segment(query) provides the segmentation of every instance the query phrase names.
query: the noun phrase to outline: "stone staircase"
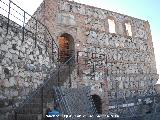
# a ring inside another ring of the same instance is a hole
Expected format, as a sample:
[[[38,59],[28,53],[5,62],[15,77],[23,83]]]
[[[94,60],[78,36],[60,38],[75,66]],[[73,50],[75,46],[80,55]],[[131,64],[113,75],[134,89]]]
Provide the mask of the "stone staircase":
[[[50,79],[45,82],[44,83],[43,85],[39,86],[40,87],[29,95],[28,99],[25,100],[20,107],[15,110],[15,120],[43,120],[45,118],[45,114],[48,107],[48,104],[53,102],[55,98],[55,95],[53,90],[53,86],[57,86],[57,84],[61,86],[62,86],[65,81],[66,83],[66,81],[68,77],[70,72],[69,69],[68,65],[60,65],[60,66],[59,70],[58,68],[53,71]],[[13,120],[13,117],[11,117],[10,120]]]
[[[52,74],[53,77],[48,80],[44,87],[41,87],[37,90],[29,97],[28,102],[27,100],[22,104],[20,108],[17,109],[15,115],[15,120],[45,120],[46,118],[46,111],[48,107],[48,103],[53,103],[55,100],[59,107],[61,112],[65,115],[72,115],[72,118],[66,118],[69,120],[78,120],[76,119],[83,120],[97,120],[101,119],[102,120],[102,118],[97,118],[96,115],[98,115],[94,105],[92,101],[92,99],[89,93],[90,93],[90,89],[89,87],[77,88],[65,88],[64,86],[62,87],[62,85],[65,81],[69,75],[68,68],[68,66],[63,66],[61,69],[57,70],[56,69],[53,75]],[[58,87],[56,83],[56,82],[58,78],[58,73],[61,77],[59,79],[59,84],[61,87]],[[82,117],[77,118],[76,115],[85,115],[85,117],[80,116]],[[91,118],[89,117],[90,115],[94,115],[95,116]],[[9,119],[12,120],[13,120],[13,117]]]
[[[78,88],[71,88],[57,87],[56,86],[54,90],[56,94],[56,101],[58,102],[60,110],[61,110],[62,114],[71,116],[70,117],[65,119],[69,120],[117,120],[113,118],[111,119],[110,117],[110,119],[106,117],[96,117],[98,116],[97,111],[94,104],[93,105],[93,101],[90,95],[90,87],[88,86],[84,87]],[[77,117],[78,115],[82,115],[78,117]]]
[[[69,114],[77,114],[81,113],[86,114],[92,114],[95,112],[89,98],[88,96],[87,98],[88,93],[83,89],[60,89],[61,92],[56,94],[53,92],[58,92],[53,90],[53,86],[63,86],[64,83],[68,80],[71,73],[74,68],[74,64],[73,66],[69,66],[69,63],[72,63],[74,59],[70,59],[66,62],[58,66],[53,70],[50,71],[50,78],[45,80],[44,79],[44,83],[40,85],[37,89],[32,92],[28,94],[26,99],[18,105],[19,107],[15,109],[15,113],[8,116],[8,120],[43,120],[45,117],[45,113],[48,107],[48,104],[53,102],[55,98],[61,96],[61,97],[65,95],[65,99],[63,104],[61,103],[60,102],[61,109],[64,113]],[[52,38],[48,30],[45,26],[35,19],[33,18],[29,18],[34,21],[33,24],[25,23],[25,21],[23,21],[28,13],[27,13],[21,9],[24,13],[25,14],[22,18],[23,24],[23,26],[19,25],[10,19],[11,14],[13,13],[7,12],[8,18],[4,17],[3,18],[0,14],[1,23],[0,27],[3,28],[2,31],[5,32],[5,40],[8,36],[12,41],[11,37],[19,36],[21,37],[17,38],[20,42],[20,40],[25,43],[29,39],[33,39],[30,41],[34,41],[34,47],[39,49],[38,45],[43,41],[48,41],[53,42],[52,46],[50,51],[52,51],[51,56],[49,51],[47,51],[47,47],[46,49],[46,51],[50,56],[47,57],[54,58],[52,61],[53,62],[51,65],[55,64],[56,65],[57,61],[59,62],[60,60],[57,60],[59,54],[57,53],[53,53],[54,50],[57,50],[56,44]],[[16,8],[20,8],[15,4],[11,1],[8,1],[11,6],[16,6]],[[1,1],[1,4],[5,4],[5,1]],[[15,49],[15,45],[12,45],[12,49]],[[29,55],[34,53],[30,52],[32,53],[26,53]],[[36,25],[37,29],[33,29]],[[77,109],[77,104],[80,109]],[[47,32],[41,32],[41,30]],[[46,42],[44,46],[46,47]],[[39,51],[41,54],[41,49]],[[43,71],[40,72],[43,74]],[[69,97],[72,96],[72,99]],[[76,56],[72,56],[73,58]],[[14,106],[12,109],[16,107]],[[7,6],[10,7],[10,5]]]
[[[56,94],[57,94],[56,99],[59,105],[61,112],[65,115],[71,115],[70,118],[66,118],[69,120],[92,120],[89,118],[84,118],[80,117],[76,117],[76,115],[84,115],[88,116],[94,114],[96,111],[92,108],[94,108],[91,103],[88,98],[90,98],[86,95],[88,94],[87,91],[88,91],[87,87],[83,88],[78,88],[80,89],[74,88],[69,88],[57,87],[54,89]]]
[[[89,93],[90,93],[90,91],[89,87],[77,88],[69,88],[57,87],[56,89],[55,87],[55,92],[58,96],[57,97],[58,102],[63,109],[62,109],[62,113],[66,114],[69,115],[67,114],[77,115],[81,114],[82,115],[92,115],[97,113],[95,108],[93,104],[92,105],[92,100]]]

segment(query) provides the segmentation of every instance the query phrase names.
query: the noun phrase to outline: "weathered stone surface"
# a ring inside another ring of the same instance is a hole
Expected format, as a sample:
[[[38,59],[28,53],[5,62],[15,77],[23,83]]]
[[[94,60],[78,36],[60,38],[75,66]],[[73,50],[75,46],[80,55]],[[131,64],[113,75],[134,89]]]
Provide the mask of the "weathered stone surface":
[[[99,81],[106,79],[105,74],[112,77],[107,78],[108,81],[110,81],[108,85],[109,89],[113,94],[111,95],[114,100],[116,94],[111,91],[116,91],[116,87],[122,90],[118,96],[122,97],[123,94],[126,97],[133,96],[138,93],[134,91],[139,91],[139,95],[146,94],[144,90],[138,90],[148,88],[151,84],[149,86],[148,82],[155,78],[152,76],[157,76],[155,70],[155,66],[152,62],[151,58],[153,58],[152,52],[153,46],[149,48],[150,44],[147,42],[152,40],[146,38],[150,31],[148,29],[150,29],[148,24],[147,29],[145,28],[146,24],[146,21],[141,20],[110,11],[100,9],[90,6],[83,5],[72,2],[66,1],[59,1],[59,5],[60,9],[56,9],[62,14],[70,14],[74,15],[76,23],[76,27],[81,29],[81,30],[85,34],[81,34],[78,30],[76,34],[71,35],[75,36],[75,44],[77,43],[76,39],[85,38],[80,40],[80,47],[75,49],[79,52],[78,57],[79,66],[77,69],[81,72],[73,77],[84,81],[78,83],[83,84],[94,86],[94,81]],[[111,16],[115,18],[116,24],[116,33],[112,34],[108,33],[108,24],[106,18]],[[63,32],[62,28],[56,27],[59,25],[53,23],[57,23],[51,20],[47,20],[49,21],[47,25],[48,27],[54,34],[59,35],[59,33]],[[123,34],[125,34],[124,28],[125,29],[123,24],[126,20],[130,21],[132,29],[132,35],[134,35],[130,37]],[[50,26],[52,22],[54,28],[58,31],[54,31]],[[67,31],[71,31],[67,27],[63,27]],[[100,57],[100,53],[104,55],[104,58]],[[100,75],[98,71],[104,74]],[[83,12],[82,13],[82,8],[85,8]],[[149,78],[145,80],[145,76]],[[115,80],[119,81],[117,84]]]
[[[6,99],[6,103],[3,105],[3,109],[6,110],[5,114],[8,114],[7,111],[11,110],[12,107],[19,104],[24,97],[30,92],[35,89],[41,84],[43,83],[44,78],[46,78],[48,74],[48,69],[52,68],[51,60],[50,59],[50,55],[45,51],[46,45],[45,41],[41,42],[37,42],[37,46],[35,48],[35,39],[26,34],[27,35],[24,35],[25,40],[22,44],[22,33],[20,33],[22,30],[20,26],[10,21],[10,24],[13,24],[13,26],[10,26],[8,35],[6,36],[5,28],[3,31],[2,36],[0,36],[0,93],[2,93],[0,96],[0,100],[2,99]],[[0,15],[0,19],[3,18],[3,20],[0,20],[0,23],[8,21],[6,20],[8,19]],[[11,28],[16,26],[20,28],[16,30],[19,31],[18,35],[15,30]],[[35,59],[39,56],[40,52],[42,54],[44,54],[39,57],[40,58],[40,62],[39,63],[39,59]],[[8,104],[7,100],[11,99],[12,103],[13,104]],[[38,68],[34,67],[38,64]],[[0,112],[0,120],[1,118],[1,110]],[[0,31],[2,28],[2,26],[0,26]],[[41,50],[37,48],[40,46]],[[57,64],[53,64],[55,68],[55,66]],[[44,69],[43,71],[42,73],[42,69]],[[34,70],[37,69],[39,70]]]
[[[40,6],[33,16],[36,16],[41,22],[45,24],[54,38],[57,44],[59,43],[58,39],[64,32],[69,34],[74,38],[75,56],[77,63],[75,69],[71,75],[72,84],[75,87],[86,85],[87,86],[92,86],[92,90],[91,92],[99,95],[103,101],[107,101],[108,95],[109,92],[109,99],[114,99],[134,97],[136,95],[140,96],[147,95],[154,92],[150,87],[152,85],[158,80],[151,36],[149,25],[147,21],[141,20],[117,13],[89,6],[84,5],[70,1],[56,0],[56,2],[52,0],[46,0],[45,7]],[[29,92],[29,87],[35,88],[43,82],[41,79],[45,76],[51,65],[51,60],[48,52],[46,52],[46,45],[45,41],[49,40],[41,34],[48,35],[43,31],[45,31],[41,25],[38,25],[37,45],[35,47],[35,39],[32,34],[26,33],[24,42],[22,44],[22,35],[19,31],[19,35],[13,36],[14,30],[10,29],[10,34],[5,38],[1,40],[1,36],[0,39],[0,59],[0,65],[3,72],[5,68],[7,68],[6,73],[2,72],[1,77],[4,81],[6,89],[5,95],[11,96],[7,91],[10,86],[25,87]],[[124,24],[126,20],[131,23],[132,31],[132,36],[127,36],[125,31]],[[111,18],[115,20],[115,29],[116,33],[109,33],[109,25],[107,19]],[[36,22],[31,18],[27,25],[28,29],[35,33],[29,26],[34,26]],[[28,94],[23,91],[22,90],[21,95]],[[103,83],[107,82],[105,87],[103,87]],[[127,106],[125,104],[119,103],[123,106]],[[127,103],[130,105],[134,105],[134,103]],[[6,38],[11,41],[13,42],[6,41]],[[54,46],[53,51],[57,51]],[[14,96],[18,94],[15,91]],[[55,57],[58,57],[55,52]],[[12,81],[17,80],[17,83]],[[104,108],[104,114],[106,109]]]

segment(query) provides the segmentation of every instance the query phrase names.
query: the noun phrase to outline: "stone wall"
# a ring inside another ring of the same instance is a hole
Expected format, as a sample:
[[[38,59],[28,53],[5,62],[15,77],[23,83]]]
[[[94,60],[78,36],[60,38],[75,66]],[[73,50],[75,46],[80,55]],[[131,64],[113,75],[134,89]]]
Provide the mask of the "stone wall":
[[[160,94],[160,84],[156,84],[155,87],[157,93]]]
[[[33,16],[46,25],[46,26],[58,45],[58,38],[64,33],[68,33],[73,37],[75,46],[75,53],[76,65],[71,75],[72,87],[91,86],[91,95],[96,94],[101,97],[103,105],[103,113],[107,113],[108,109],[115,109],[115,99],[131,98],[135,96],[142,96],[149,95],[154,93],[154,85],[158,79],[154,54],[154,51],[149,23],[146,21],[135,18],[110,11],[66,0],[44,0]],[[20,98],[26,95],[31,90],[35,89],[39,84],[43,83],[43,80],[51,66],[55,67],[50,58],[51,52],[57,53],[56,47],[51,51],[51,41],[45,39],[44,32],[45,30],[41,28],[41,25],[36,23],[35,19],[31,18],[25,27],[33,32],[26,31],[24,42],[22,44],[22,28],[18,25],[12,22],[11,21],[12,27],[9,27],[9,34],[5,37],[6,29],[6,18],[1,17],[1,27],[0,25],[1,33],[1,57],[0,69],[1,79],[1,88],[2,98],[1,106],[5,108],[12,106],[12,101],[16,101],[13,103],[18,103],[16,98]],[[109,28],[108,19],[113,19],[115,23],[115,29],[116,33],[109,33]],[[127,36],[125,28],[125,23],[127,22],[131,23],[132,36]],[[37,34],[37,31],[31,30],[30,26],[37,26],[39,41],[35,44],[35,40],[32,36],[32,33]],[[129,101],[128,105],[134,106],[136,101]],[[122,101],[119,105],[125,108],[126,105]],[[45,49],[48,45],[50,49]],[[7,102],[3,102],[4,100],[8,100]],[[12,26],[18,26],[16,28]]]
[[[23,39],[23,31],[21,26],[11,21],[10,21],[8,30],[8,34],[6,36],[7,30],[7,23],[8,19],[1,15],[0,16],[0,119],[5,119],[3,115],[9,115],[10,110],[14,108],[18,107],[20,102],[27,97],[28,93],[32,92],[33,91],[49,77],[49,73],[51,69],[55,69],[56,65],[52,60],[50,57],[48,50],[46,48],[46,41],[43,40],[37,37],[36,41],[35,36],[32,32],[25,29],[24,36],[24,42]]]
[[[154,85],[158,79],[157,70],[156,71],[154,52],[149,22],[135,18],[110,11],[86,5],[77,3],[72,1],[62,0],[45,0],[35,13],[34,16],[38,16],[39,20],[43,22],[48,28],[58,45],[58,37],[64,33],[68,33],[74,38],[76,55],[75,56],[76,60],[77,60],[75,69],[72,73],[72,87],[77,87],[85,85],[88,86],[92,86],[91,94],[95,94],[99,95],[102,99],[104,105],[103,112],[106,112],[108,108],[106,107],[108,104],[107,100],[108,96],[112,104],[112,100],[126,97],[127,98],[137,96],[135,95],[142,96],[152,94],[154,93]],[[115,27],[116,33],[109,33],[109,29],[108,18],[112,18],[115,22]],[[131,25],[132,36],[127,36],[125,28],[125,22],[129,22]],[[111,108],[116,106],[110,106]],[[38,14],[41,13],[41,16]]]

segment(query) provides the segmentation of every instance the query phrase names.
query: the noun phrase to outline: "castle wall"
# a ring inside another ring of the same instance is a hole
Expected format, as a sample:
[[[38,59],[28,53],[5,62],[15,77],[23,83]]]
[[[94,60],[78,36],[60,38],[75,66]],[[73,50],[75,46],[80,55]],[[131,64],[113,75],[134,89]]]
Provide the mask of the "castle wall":
[[[7,23],[8,19],[1,15],[0,16],[0,109],[1,107],[0,114],[0,119],[8,119],[4,117],[6,117],[10,114],[12,109],[18,107],[21,102],[33,91],[49,77],[49,73],[51,68],[55,68],[56,66],[50,58],[49,52],[47,51],[46,50],[46,42],[39,36],[37,36],[37,40],[35,40],[35,35],[31,31],[25,30],[24,35],[24,42],[23,39],[23,31],[21,26],[10,20],[10,22],[8,30],[8,34],[6,36],[7,30]],[[41,34],[36,34],[39,35]]]
[[[41,16],[35,12],[34,16],[38,15],[39,20],[43,21],[48,28],[58,45],[58,38],[62,33],[67,33],[73,36],[75,44],[75,57],[77,61],[75,69],[72,73],[72,87],[77,87],[85,85],[91,86],[92,90],[91,94],[98,94],[102,99],[104,105],[103,112],[107,111],[108,102],[106,102],[109,96],[111,106],[112,101],[116,99],[131,98],[129,97],[148,95],[154,93],[154,85],[158,79],[157,70],[156,71],[154,52],[150,28],[148,21],[141,20],[139,19],[102,9],[82,4],[77,3],[72,1],[62,0],[45,0],[42,6],[38,8],[38,13],[44,12]],[[109,33],[109,25],[107,20],[109,17],[115,21],[115,27],[116,33]],[[132,36],[127,36],[125,29],[125,22],[129,22],[131,25]],[[110,109],[115,108],[114,104]]]
[[[108,109],[114,112],[116,112],[117,103],[122,108],[126,108],[129,106],[137,106],[137,99],[130,99],[136,96],[143,96],[155,93],[154,86],[158,78],[151,33],[148,21],[146,21],[135,18],[106,10],[66,0],[44,0],[33,16],[47,26],[52,36],[58,45],[58,38],[64,33],[68,33],[73,37],[75,45],[75,55],[76,65],[71,75],[72,87],[91,86],[91,95],[95,94],[100,96],[102,100],[103,113],[107,113]],[[39,23],[37,26],[38,31],[33,31],[29,28],[30,31],[25,31],[24,42],[22,42],[22,27],[13,22],[10,22],[9,32],[6,37],[6,31],[7,19],[0,15],[0,66],[1,84],[0,93],[2,93],[0,97],[1,102],[0,106],[4,109],[4,113],[13,105],[18,106],[18,101],[24,99],[28,93],[44,82],[43,80],[47,77],[50,68],[55,68],[56,64],[50,59],[51,51],[51,40],[47,40],[44,35],[45,30]],[[115,33],[110,33],[108,19],[114,20],[115,24]],[[132,36],[128,36],[125,29],[125,22],[129,22],[131,25]],[[31,18],[25,27],[31,26],[36,26],[35,19]],[[54,45],[55,58],[57,60],[57,49]],[[38,36],[35,47],[35,38],[33,34]],[[126,105],[124,98],[129,99],[129,100]],[[68,86],[68,81],[64,85]],[[46,48],[47,45],[50,49]]]

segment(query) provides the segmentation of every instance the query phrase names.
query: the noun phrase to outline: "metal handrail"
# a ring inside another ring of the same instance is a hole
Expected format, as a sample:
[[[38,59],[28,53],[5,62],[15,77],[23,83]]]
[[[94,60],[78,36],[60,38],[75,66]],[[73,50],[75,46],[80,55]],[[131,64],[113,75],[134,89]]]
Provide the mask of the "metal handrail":
[[[40,21],[38,20],[27,12],[16,4],[11,0],[7,0],[9,1],[9,5],[6,4],[1,0],[0,1],[1,2],[6,5],[7,5],[9,9],[8,14],[8,19],[9,19],[9,14],[11,14],[10,11],[11,6],[10,5],[11,3],[21,10],[22,11],[24,12],[24,16],[23,17],[25,17],[25,13],[26,14],[31,17],[30,20],[31,18],[38,22],[46,29],[53,41],[57,48],[59,48],[57,44],[53,38],[47,27]],[[20,15],[22,14],[18,13],[16,10],[12,9],[16,12]],[[23,20],[22,22],[24,22]],[[2,9],[3,9],[3,8],[2,7]],[[7,12],[7,11],[6,10],[6,12]],[[24,19],[25,19],[26,18],[24,18]],[[24,26],[23,25],[23,27],[24,27]],[[8,20],[8,21],[9,21],[9,20]]]
[[[33,33],[35,36],[35,46],[37,41],[37,39],[36,38],[38,33],[36,32],[38,32],[37,27],[38,24],[42,25],[42,26],[47,34],[49,38],[49,41],[52,41],[52,56],[53,54],[53,46],[54,44],[56,48],[58,53],[57,54],[59,59],[59,48],[57,44],[53,38],[47,27],[41,22],[34,17],[32,16],[17,5],[13,2],[10,0],[8,0],[9,4],[7,2],[6,6],[7,5],[8,10],[5,11],[5,8],[4,11],[9,14],[8,15],[7,21],[8,19],[7,26],[7,31],[6,36],[8,33],[8,32],[10,25],[10,15],[11,15],[22,22],[24,24],[19,26],[21,26],[23,31],[21,32],[23,33],[22,42],[24,41],[25,31],[25,30],[29,30],[26,28],[28,24],[29,29],[30,27],[31,33]],[[25,104],[32,100],[35,95],[40,93],[42,89],[42,93],[45,86],[46,86],[48,82],[55,78],[57,73],[59,73],[62,68],[61,69],[60,64],[58,64],[57,68],[52,69],[48,72],[46,73],[50,76],[46,78],[45,77],[43,84],[40,85],[35,91],[31,91],[29,94],[29,96],[25,99],[24,99],[20,102],[18,107],[16,106],[13,107],[13,108],[15,112],[15,117],[19,111],[25,106]],[[67,65],[71,66],[68,63],[73,60],[74,56],[75,58],[75,53],[73,53],[71,57],[61,65]],[[20,14],[22,18],[23,16],[23,19],[22,20],[17,17],[13,14],[11,13],[11,9],[15,11],[19,16]],[[13,8],[12,8],[11,4],[12,4],[21,10],[22,14],[21,14]],[[32,19],[36,22],[35,24],[31,25],[29,23]],[[29,16],[29,20],[28,20],[29,22],[25,23],[26,22],[25,20],[27,19],[26,15]],[[41,97],[42,99],[42,103],[43,101],[43,92]],[[0,0],[3,4],[6,3],[1,0]],[[56,82],[58,83],[55,82],[58,86],[59,82],[59,81]],[[43,109],[42,111],[42,117],[43,115]],[[44,38],[45,40],[45,35]],[[47,40],[46,43],[48,42]],[[59,61],[57,62],[59,63]],[[60,77],[59,75],[58,77]],[[70,70],[70,67],[69,68]]]
[[[63,63],[63,64],[67,64],[68,63],[75,57],[75,52],[68,60]]]
[[[36,90],[35,90],[33,94],[22,102],[23,104],[19,107],[17,108],[19,109],[15,109],[15,114],[17,112],[24,107],[25,104],[32,100],[35,95],[42,89],[43,89],[50,80],[56,77],[54,73],[53,75],[53,71],[51,71],[50,74],[51,75],[49,79],[48,79]],[[62,64],[67,65],[68,61],[69,63],[71,59],[72,60],[73,57],[74,59],[75,54],[74,54],[64,63]],[[58,67],[58,70],[56,69],[55,68],[56,72],[57,73],[61,70],[59,65]],[[58,82],[59,82],[58,80],[57,84],[58,86]],[[58,77],[59,77],[59,76],[58,75]],[[43,113],[42,112],[42,114],[43,114]]]
[[[41,22],[31,15],[24,10],[13,2],[12,0],[8,0],[7,2],[5,1],[0,0],[0,1],[2,4],[2,6],[0,8],[1,9],[6,13],[7,13],[8,16],[6,17],[7,19],[7,31],[6,35],[8,35],[8,32],[10,24],[10,15],[11,15],[15,18],[19,20],[23,23],[23,25],[19,25],[19,24],[15,22],[15,23],[21,27],[22,27],[23,33],[22,41],[23,43],[25,32],[25,30],[29,30],[26,27],[26,26],[28,23],[29,22],[25,23],[26,18],[27,20],[26,16],[27,14],[29,20],[28,21],[32,19],[37,23],[32,26],[28,26],[31,27],[36,26],[36,29],[33,30],[36,30],[34,34],[35,34],[35,36],[40,34],[38,33],[37,32],[37,24],[41,24],[39,25],[42,26],[45,31],[45,33],[46,31],[49,38],[49,41],[52,41],[52,56],[53,54],[53,44],[57,50],[57,55],[59,55],[59,48],[57,44],[53,38],[47,27]],[[23,104],[19,107],[14,106],[13,108],[15,111],[16,112],[22,108],[25,104],[25,102],[27,102],[31,99],[32,99],[35,94],[44,87],[51,78],[52,76],[53,78],[53,70],[52,70],[48,73],[46,74],[50,75],[50,78],[45,81],[41,87],[40,87],[35,91],[34,92],[31,96],[27,97],[27,99],[21,101],[23,102],[20,103],[24,102],[24,104]],[[18,12],[18,16],[13,15],[15,14],[10,10],[13,10],[17,14]],[[5,10],[3,7],[4,4],[5,6],[8,10]],[[13,4],[14,7],[10,6]],[[19,11],[15,10],[18,8]],[[33,33],[33,31],[29,31],[32,33]],[[36,38],[35,40],[35,45],[36,43]],[[22,17],[23,18],[18,18],[18,17]],[[22,14],[19,13],[22,12]],[[45,35],[44,38],[45,40]]]
[[[34,94],[35,96],[38,92],[39,91],[47,84],[50,79],[46,80],[41,86],[42,87],[40,87],[36,90],[35,90],[33,94],[22,102],[23,104],[19,107],[17,107],[19,108],[14,110],[17,112],[28,102],[34,97]]]

